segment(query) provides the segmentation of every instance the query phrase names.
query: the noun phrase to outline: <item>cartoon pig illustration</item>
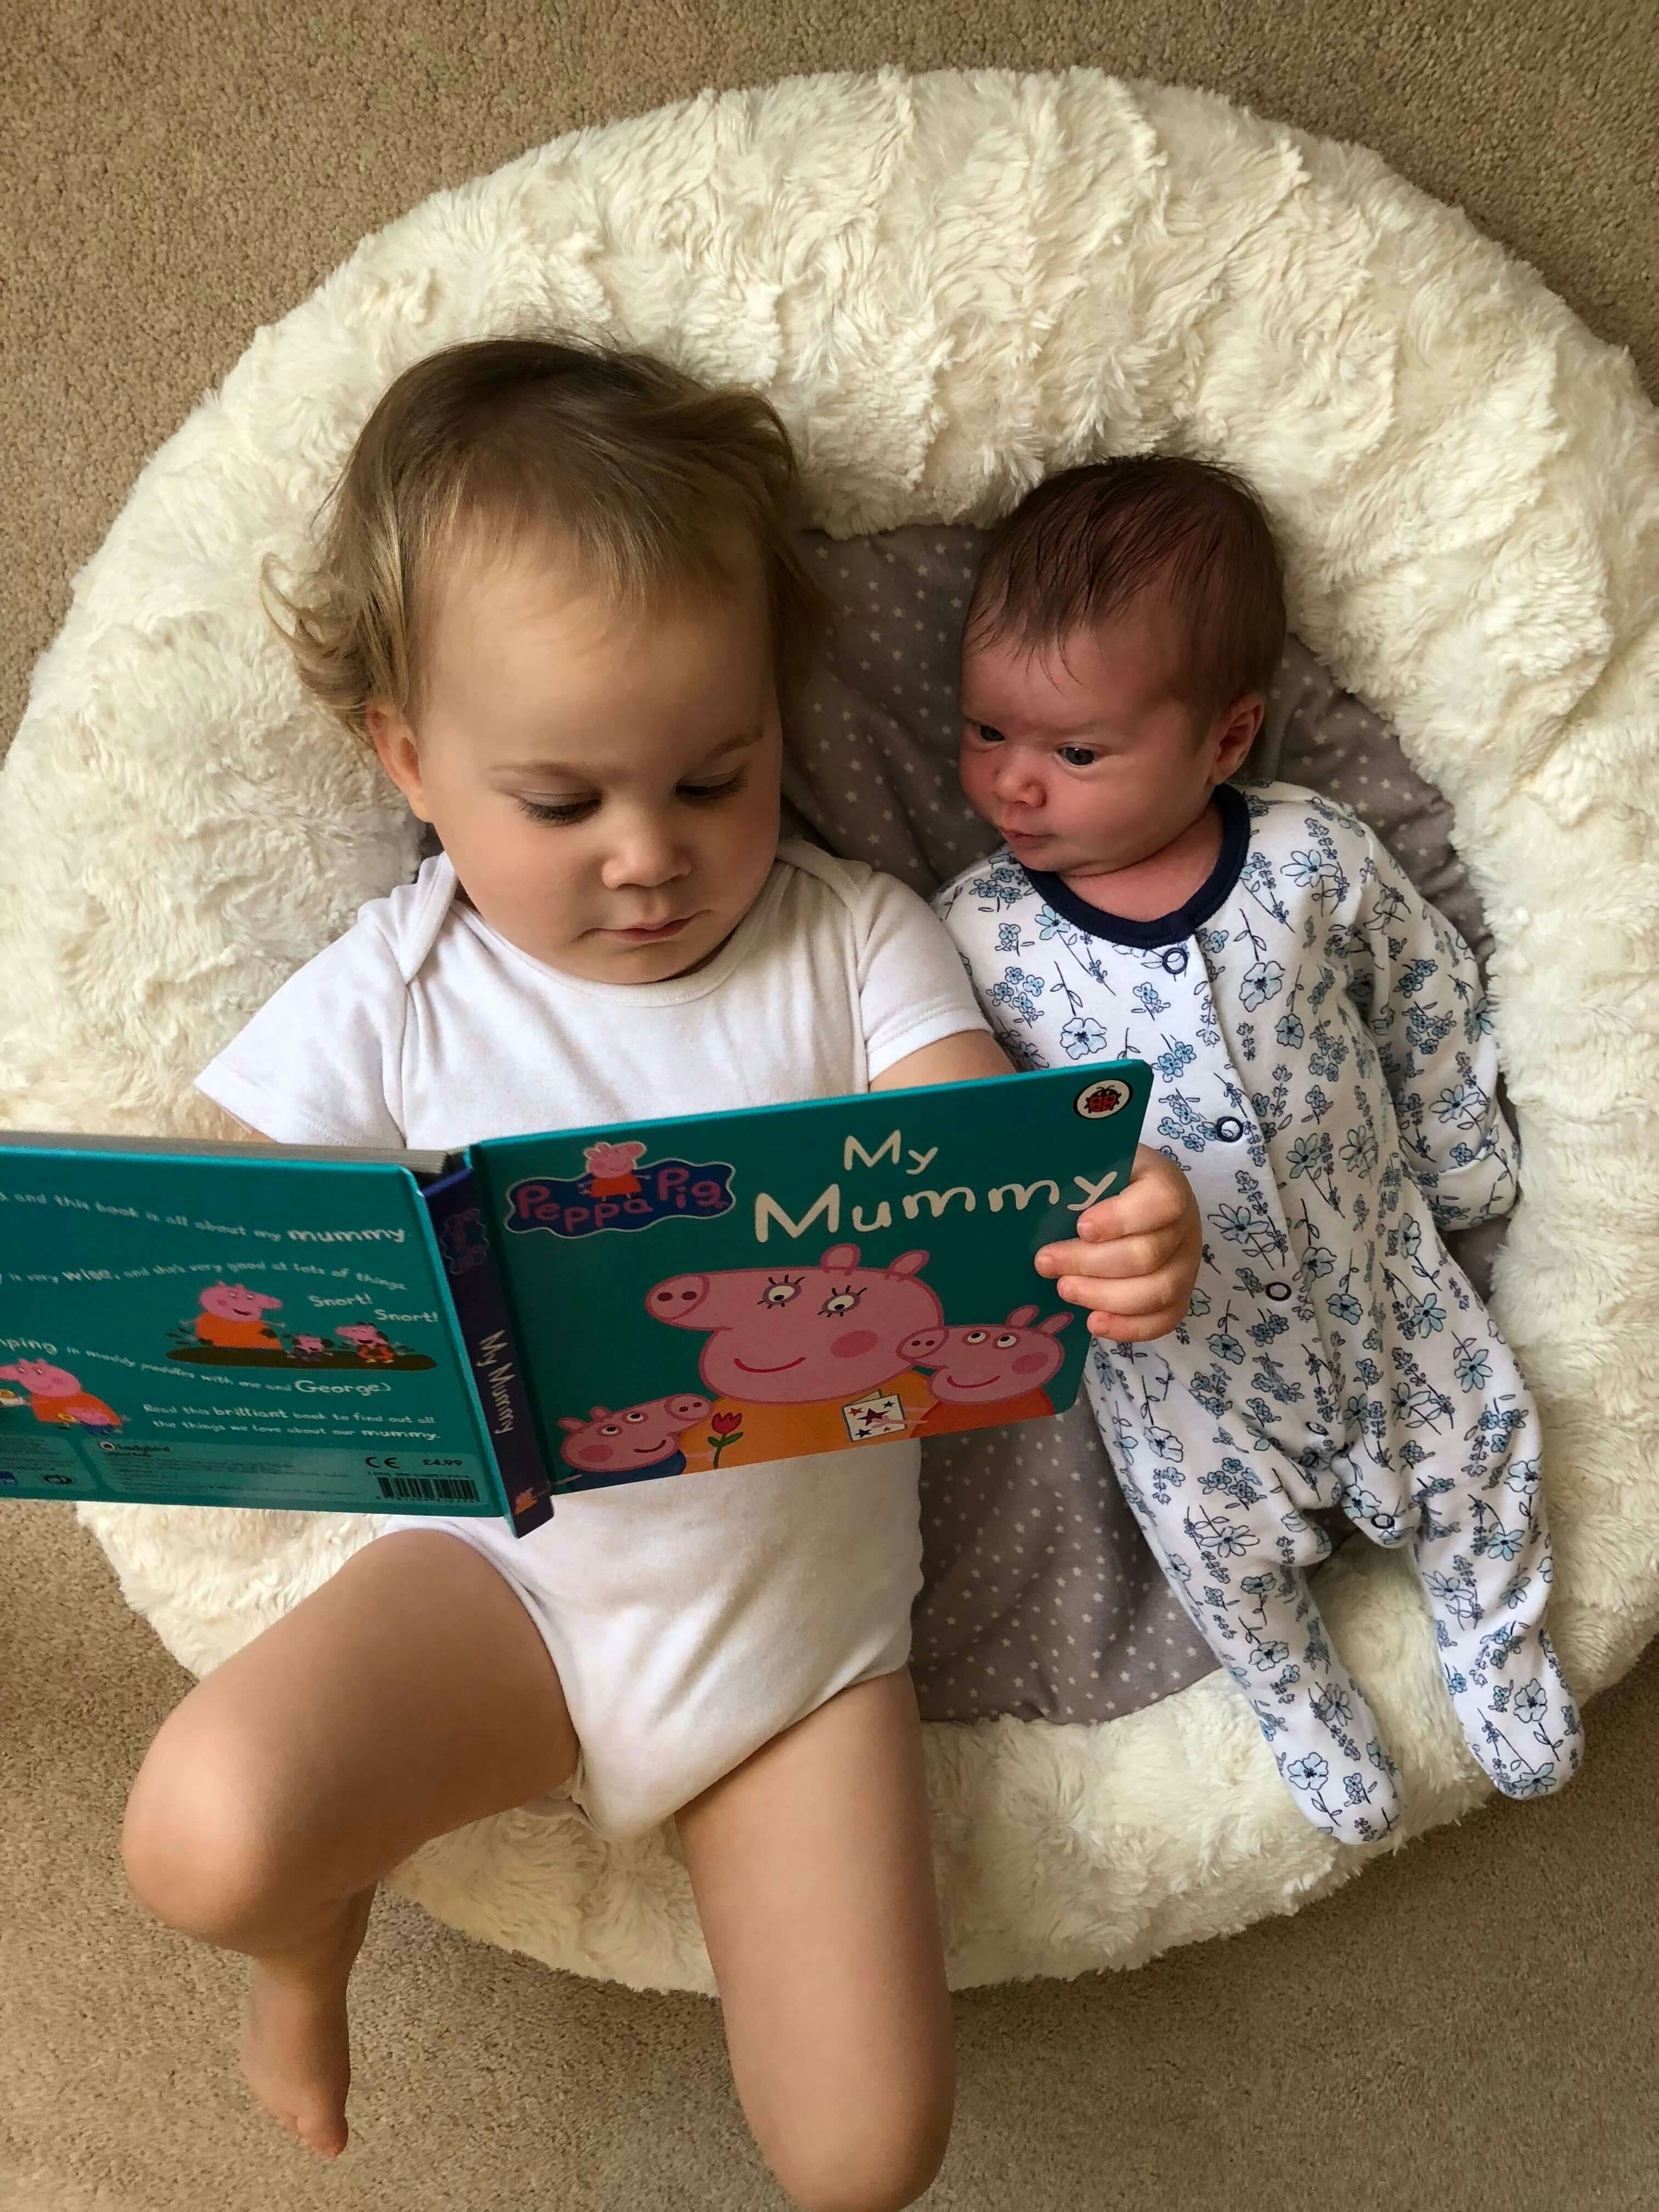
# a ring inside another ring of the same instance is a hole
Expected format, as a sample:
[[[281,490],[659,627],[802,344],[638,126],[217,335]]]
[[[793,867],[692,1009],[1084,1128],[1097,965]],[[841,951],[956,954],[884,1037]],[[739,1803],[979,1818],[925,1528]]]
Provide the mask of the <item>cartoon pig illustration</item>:
[[[303,1362],[313,1362],[322,1359],[325,1355],[325,1346],[323,1339],[313,1333],[295,1335],[289,1346],[289,1358]]]
[[[282,1349],[276,1334],[260,1318],[264,1311],[281,1309],[280,1299],[247,1289],[245,1285],[221,1281],[200,1292],[201,1311],[196,1321],[196,1334],[200,1342],[222,1346],[276,1351]]]
[[[0,1378],[20,1382],[29,1395],[30,1407],[37,1421],[96,1429],[113,1429],[121,1425],[120,1417],[95,1396],[82,1390],[77,1378],[67,1370],[43,1361],[25,1359],[0,1368]]]
[[[809,1453],[909,1433],[932,1399],[900,1348],[905,1340],[938,1328],[943,1318],[939,1299],[918,1277],[927,1253],[906,1251],[884,1267],[860,1267],[860,1247],[843,1243],[828,1249],[816,1266],[734,1270],[668,1279],[652,1287],[646,1308],[659,1322],[708,1333],[699,1361],[702,1380],[718,1397],[720,1419],[742,1414],[744,1462]]]
[[[617,1483],[673,1476],[683,1473],[688,1464],[679,1440],[683,1430],[702,1422],[712,1410],[709,1400],[694,1394],[679,1394],[612,1411],[596,1405],[586,1422],[568,1416],[558,1424],[568,1433],[560,1450],[562,1458],[578,1472],[576,1479],[559,1482],[560,1492],[610,1486]]]
[[[930,1379],[934,1404],[921,1424],[920,1434],[933,1435],[988,1425],[987,1417],[999,1425],[1052,1413],[1054,1409],[1043,1385],[1060,1368],[1064,1355],[1056,1340],[1073,1318],[1069,1311],[1055,1314],[1032,1328],[1038,1309],[1027,1304],[1013,1310],[1002,1325],[977,1324],[923,1331],[906,1339],[898,1350],[919,1366],[933,1370]]]
[[[359,1359],[367,1364],[390,1364],[394,1357],[393,1348],[376,1325],[364,1323],[347,1325],[336,1328],[335,1334],[341,1341],[355,1346]]]

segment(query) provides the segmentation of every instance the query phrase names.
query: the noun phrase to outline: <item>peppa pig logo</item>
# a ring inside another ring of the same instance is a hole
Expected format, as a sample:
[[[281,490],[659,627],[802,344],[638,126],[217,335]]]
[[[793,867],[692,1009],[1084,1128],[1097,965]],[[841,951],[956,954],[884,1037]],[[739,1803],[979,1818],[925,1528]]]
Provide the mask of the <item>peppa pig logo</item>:
[[[628,1140],[599,1142],[585,1148],[586,1173],[574,1179],[527,1178],[511,1185],[506,1194],[507,1231],[526,1233],[544,1231],[562,1238],[576,1239],[608,1231],[639,1231],[669,1218],[713,1219],[730,1211],[734,1204],[730,1163],[695,1164],[678,1159],[647,1163],[643,1142]]]

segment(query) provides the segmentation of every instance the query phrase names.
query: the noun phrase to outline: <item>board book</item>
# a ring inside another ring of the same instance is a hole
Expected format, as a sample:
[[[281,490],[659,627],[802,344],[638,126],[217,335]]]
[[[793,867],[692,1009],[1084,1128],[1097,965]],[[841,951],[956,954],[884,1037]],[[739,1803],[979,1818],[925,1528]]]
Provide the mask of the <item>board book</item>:
[[[507,1517],[521,1534],[548,1520],[561,1493],[1010,1422],[1065,1410],[1076,1400],[1089,1335],[1031,1264],[1040,1246],[1073,1237],[1079,1212],[1127,1184],[1151,1083],[1145,1063],[1124,1061],[836,1099],[495,1139],[448,1155],[0,1136],[0,1496]]]

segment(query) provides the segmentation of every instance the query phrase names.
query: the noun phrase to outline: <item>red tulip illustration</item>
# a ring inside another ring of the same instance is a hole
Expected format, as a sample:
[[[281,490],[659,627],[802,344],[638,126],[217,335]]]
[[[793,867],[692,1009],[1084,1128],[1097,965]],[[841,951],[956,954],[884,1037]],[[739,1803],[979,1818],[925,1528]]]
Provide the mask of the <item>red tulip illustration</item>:
[[[734,1411],[713,1415],[710,1423],[712,1432],[706,1441],[713,1447],[713,1465],[718,1467],[721,1454],[728,1446],[742,1440],[741,1415]]]

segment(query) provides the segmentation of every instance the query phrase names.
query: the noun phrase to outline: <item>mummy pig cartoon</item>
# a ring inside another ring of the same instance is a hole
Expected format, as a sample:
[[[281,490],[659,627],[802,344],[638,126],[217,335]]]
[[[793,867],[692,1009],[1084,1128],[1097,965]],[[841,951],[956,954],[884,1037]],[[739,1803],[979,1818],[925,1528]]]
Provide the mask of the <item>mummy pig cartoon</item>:
[[[705,1431],[690,1431],[681,1439],[690,1467],[709,1467],[718,1448],[724,1465],[801,1455],[911,1434],[933,1401],[927,1385],[900,1350],[904,1340],[942,1326],[940,1302],[919,1276],[928,1255],[923,1250],[902,1253],[884,1267],[860,1267],[858,1245],[829,1247],[816,1266],[734,1270],[674,1277],[656,1284],[646,1296],[647,1312],[669,1325],[707,1333],[699,1363],[701,1379],[717,1399]],[[741,1444],[729,1425],[733,1414],[741,1416]]]
[[[280,1309],[280,1299],[249,1290],[243,1285],[220,1281],[199,1293],[200,1311],[195,1323],[197,1338],[203,1343],[222,1346],[277,1351],[281,1349],[278,1335],[263,1319],[264,1312]]]
[[[0,1368],[0,1378],[19,1382],[28,1395],[29,1407],[38,1422],[97,1429],[113,1429],[121,1425],[121,1418],[100,1399],[82,1389],[76,1375],[43,1360],[24,1359]]]

